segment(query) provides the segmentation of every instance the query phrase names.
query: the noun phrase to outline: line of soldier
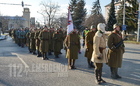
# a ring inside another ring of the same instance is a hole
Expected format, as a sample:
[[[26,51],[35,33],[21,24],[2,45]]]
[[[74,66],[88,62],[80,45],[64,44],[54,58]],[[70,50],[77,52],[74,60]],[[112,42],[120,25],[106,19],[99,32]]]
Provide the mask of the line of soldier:
[[[24,47],[25,43],[26,43],[26,39],[25,35],[29,32],[29,29],[27,28],[23,29],[10,29],[9,32],[9,37],[10,35],[15,42],[17,44],[22,47]]]
[[[28,29],[30,28],[20,29],[12,29],[9,31],[9,35],[12,37],[16,44],[17,44],[22,47],[24,47],[25,44],[28,48],[29,52],[35,55],[37,54],[37,57],[44,57],[42,58],[43,60],[48,59],[47,55],[52,55],[52,52],[54,52],[55,58],[59,58],[59,54],[63,54],[61,53],[61,49],[63,49],[63,42],[66,36],[66,31],[61,27],[59,27],[59,29],[50,28],[50,30],[46,25],[45,27],[41,29],[42,28]]]
[[[93,26],[92,25],[90,30],[86,29],[84,30],[83,39],[85,43],[86,48],[85,53],[85,57],[87,57],[87,61],[89,69],[90,68],[95,68],[95,82],[98,84],[106,83],[107,82],[102,79],[102,71],[103,63],[106,63],[110,68],[111,74],[111,78],[114,79],[120,79],[121,77],[122,76],[118,75],[118,67],[119,69],[122,65],[122,61],[123,55],[125,51],[125,47],[123,42],[121,43],[119,47],[115,47],[115,45],[119,44],[123,39],[122,40],[121,27],[119,24],[114,24],[113,27],[114,30],[108,35],[108,39],[107,36],[105,34],[105,26],[107,26],[103,23],[99,23],[97,26],[97,30],[96,31],[96,27]],[[106,51],[106,46],[108,46],[108,51]],[[93,64],[94,61],[94,66]],[[106,40],[107,38],[107,42]]]
[[[105,24],[103,23],[99,23],[97,27],[91,26],[91,30],[87,32],[85,32],[86,34],[84,38],[83,36],[85,43],[86,47],[85,56],[87,59],[88,67],[91,68],[95,68],[95,75],[96,79],[95,80],[97,84],[105,83],[107,82],[102,79],[102,71],[103,63],[107,63],[110,68],[111,72],[111,78],[116,79],[120,78],[122,77],[118,75],[118,68],[120,68],[122,64],[122,58],[124,51],[124,44],[118,48],[111,48],[120,41],[122,40],[121,32],[120,29],[120,25],[116,24],[115,23],[113,27],[114,31],[108,36],[107,46],[109,47],[108,52],[107,54],[106,51],[106,39],[107,39],[105,35]],[[75,64],[76,59],[78,59],[78,54],[80,50],[80,38],[77,30],[75,27],[74,29],[71,33],[66,36],[66,31],[63,32],[61,27],[55,31],[54,30],[53,28],[49,29],[46,27],[43,28],[45,29],[33,29],[26,33],[26,43],[31,53],[36,54],[36,50],[37,51],[38,57],[43,56],[43,60],[48,59],[47,56],[47,52],[50,56],[53,51],[56,58],[60,58],[57,56],[62,53],[60,52],[63,47],[63,43],[65,47],[66,53],[66,58],[68,58],[68,68],[71,69],[76,69]],[[94,61],[94,66],[93,64]]]

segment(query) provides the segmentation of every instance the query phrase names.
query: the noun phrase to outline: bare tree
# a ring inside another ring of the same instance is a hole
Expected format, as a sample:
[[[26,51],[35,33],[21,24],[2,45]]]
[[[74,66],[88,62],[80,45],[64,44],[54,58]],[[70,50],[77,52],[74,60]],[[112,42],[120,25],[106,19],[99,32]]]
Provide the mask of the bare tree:
[[[0,16],[0,21],[2,25],[1,28],[2,33],[4,33],[5,30],[8,30],[8,25],[9,19],[8,18],[1,15]]]
[[[23,19],[21,17],[17,16],[16,15],[12,21],[14,22],[13,26],[14,24],[14,28],[23,28]]]
[[[59,28],[61,26],[64,28],[68,27],[67,26],[67,18],[65,17],[61,17],[59,18],[54,18],[54,21],[52,26],[56,27],[54,28]]]
[[[59,4],[53,3],[51,1],[47,2],[43,1],[40,3],[41,9],[41,10],[37,12],[40,13],[42,15],[45,21],[43,22],[47,21],[48,27],[49,25],[50,29],[53,24],[54,19],[56,15],[56,13],[59,9],[61,7],[57,5]]]
[[[86,27],[91,27],[89,26],[94,25],[95,27],[99,24],[97,23],[105,23],[105,20],[103,16],[101,15],[92,15],[90,16],[86,19],[85,24]]]

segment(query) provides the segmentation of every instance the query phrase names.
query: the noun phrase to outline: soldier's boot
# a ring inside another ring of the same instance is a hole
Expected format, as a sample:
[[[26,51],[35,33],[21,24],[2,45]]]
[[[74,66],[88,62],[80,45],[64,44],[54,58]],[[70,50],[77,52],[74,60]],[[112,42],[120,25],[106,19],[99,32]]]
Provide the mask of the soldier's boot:
[[[59,56],[57,55],[55,55],[55,58],[59,58]]]
[[[39,57],[39,51],[37,49],[37,57]]]
[[[33,55],[36,55],[36,51],[33,51]]]
[[[103,68],[99,69],[99,79],[100,83],[105,83],[107,82],[103,80],[102,77],[102,69]]]
[[[47,57],[47,53],[45,53],[45,57],[48,61],[50,59]]]
[[[99,70],[97,69],[95,69],[95,83],[97,84],[101,84],[101,82],[99,80]]]
[[[60,54],[62,54],[61,50],[59,53]]]
[[[41,57],[41,53],[37,50],[37,57]]]
[[[68,69],[72,69],[71,68],[72,59],[68,58]]]
[[[23,43],[23,49],[25,45]]]
[[[42,59],[45,60],[45,55],[46,54],[42,53],[43,56]]]
[[[48,55],[52,55],[51,50],[48,54]]]
[[[75,59],[72,59],[72,64],[71,69],[76,69],[75,64]]]
[[[117,77],[115,73],[115,68],[111,67],[110,66],[111,74],[111,78],[113,79],[117,79]]]
[[[32,49],[31,51],[30,47],[28,47],[29,53],[32,53]]]
[[[21,47],[24,48],[24,44],[22,43],[21,42]]]
[[[118,68],[115,68],[115,74],[117,78],[122,78],[122,77],[118,75]]]
[[[40,57],[42,57],[42,54],[39,50]]]
[[[92,68],[95,68],[94,64],[90,59],[90,64]]]
[[[46,53],[43,53],[43,58],[41,59],[46,60],[47,59],[48,61],[47,55],[46,57]]]
[[[88,64],[88,68],[92,68],[91,65],[90,61],[91,63],[90,59],[87,59]]]

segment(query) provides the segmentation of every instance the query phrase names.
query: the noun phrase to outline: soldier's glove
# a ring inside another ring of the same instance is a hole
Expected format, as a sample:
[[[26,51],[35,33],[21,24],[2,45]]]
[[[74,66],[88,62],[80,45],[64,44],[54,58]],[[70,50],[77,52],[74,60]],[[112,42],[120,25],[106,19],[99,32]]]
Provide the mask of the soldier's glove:
[[[97,57],[97,59],[101,60],[103,58],[101,57]]]
[[[86,49],[87,53],[89,50],[87,47]]]
[[[101,54],[96,58],[100,60],[103,58],[103,55]]]
[[[70,47],[67,47],[67,49],[70,49]]]

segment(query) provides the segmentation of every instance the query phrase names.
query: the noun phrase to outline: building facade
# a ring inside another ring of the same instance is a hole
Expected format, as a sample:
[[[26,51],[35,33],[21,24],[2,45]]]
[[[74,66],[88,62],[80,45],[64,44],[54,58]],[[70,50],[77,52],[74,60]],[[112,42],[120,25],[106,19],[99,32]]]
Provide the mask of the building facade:
[[[121,2],[125,0],[114,0],[115,10],[117,16],[117,13],[121,5]],[[109,4],[105,6],[105,17],[106,23],[109,17],[108,15],[109,15],[110,4],[112,3],[109,3]],[[126,6],[130,6],[130,5],[127,1],[125,4]]]
[[[35,18],[34,17],[30,18],[30,12],[29,8],[24,8],[23,11],[23,15],[21,16],[0,16],[0,21],[2,24],[2,28],[6,30],[8,30],[14,28],[21,28],[30,27],[32,23],[32,27],[34,23],[35,25]]]

